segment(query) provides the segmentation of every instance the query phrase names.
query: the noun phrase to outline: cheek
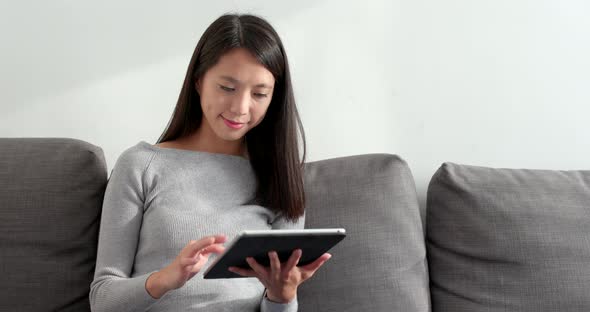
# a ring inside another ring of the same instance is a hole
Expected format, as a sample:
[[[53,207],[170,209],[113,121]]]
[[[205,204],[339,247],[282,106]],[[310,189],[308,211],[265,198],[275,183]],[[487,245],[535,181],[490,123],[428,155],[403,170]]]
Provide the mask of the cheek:
[[[201,97],[201,106],[204,112],[210,115],[215,114],[213,115],[218,115],[224,112],[230,100],[228,96],[222,94],[218,94],[214,92],[210,93],[204,93]]]

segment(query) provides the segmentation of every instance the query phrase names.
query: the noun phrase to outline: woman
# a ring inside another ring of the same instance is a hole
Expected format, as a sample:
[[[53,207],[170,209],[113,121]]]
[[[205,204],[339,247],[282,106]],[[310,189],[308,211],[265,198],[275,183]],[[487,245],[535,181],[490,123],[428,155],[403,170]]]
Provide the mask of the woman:
[[[286,262],[280,263],[276,252],[269,252],[271,267],[262,266],[252,259],[247,259],[250,270],[234,268],[233,272],[248,278],[205,280],[199,274],[211,255],[224,252],[223,244],[243,230],[303,228],[305,216],[304,210],[303,165],[305,158],[305,138],[294,99],[287,59],[281,40],[270,24],[261,18],[250,15],[223,15],[210,25],[199,41],[190,62],[180,95],[170,123],[155,146],[143,141],[124,151],[118,158],[106,188],[101,219],[96,269],[90,292],[91,308],[97,311],[297,311],[297,287],[312,276],[332,255],[326,253],[310,265],[297,266],[302,250],[296,249]],[[299,160],[297,126],[302,134],[303,159]]]

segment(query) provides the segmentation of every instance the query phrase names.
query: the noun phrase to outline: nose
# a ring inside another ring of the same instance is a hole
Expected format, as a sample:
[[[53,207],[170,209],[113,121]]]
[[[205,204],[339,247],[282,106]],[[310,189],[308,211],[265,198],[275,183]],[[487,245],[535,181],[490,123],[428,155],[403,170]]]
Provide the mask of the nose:
[[[250,106],[251,98],[249,93],[247,92],[240,92],[238,93],[237,93],[233,100],[230,108],[230,112],[231,112],[237,116],[245,115],[248,111]]]

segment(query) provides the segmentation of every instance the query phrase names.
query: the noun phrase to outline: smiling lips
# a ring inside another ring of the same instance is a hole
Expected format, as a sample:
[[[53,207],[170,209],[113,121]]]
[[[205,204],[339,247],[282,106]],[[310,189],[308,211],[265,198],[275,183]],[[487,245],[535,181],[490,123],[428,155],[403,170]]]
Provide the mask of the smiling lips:
[[[229,127],[233,129],[239,129],[243,127],[244,125],[244,123],[234,122],[227,119],[222,116],[223,119],[225,124]]]

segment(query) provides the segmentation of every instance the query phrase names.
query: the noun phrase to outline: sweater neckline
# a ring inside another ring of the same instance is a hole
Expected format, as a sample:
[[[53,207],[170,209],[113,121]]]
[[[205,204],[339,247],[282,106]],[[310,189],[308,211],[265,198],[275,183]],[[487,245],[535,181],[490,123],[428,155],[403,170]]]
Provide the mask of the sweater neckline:
[[[143,140],[138,143],[143,145],[153,150],[163,151],[169,151],[174,153],[191,154],[196,155],[211,156],[230,159],[235,159],[249,162],[249,159],[242,156],[226,154],[222,153],[217,153],[202,151],[183,149],[168,147],[162,147],[154,145]]]

